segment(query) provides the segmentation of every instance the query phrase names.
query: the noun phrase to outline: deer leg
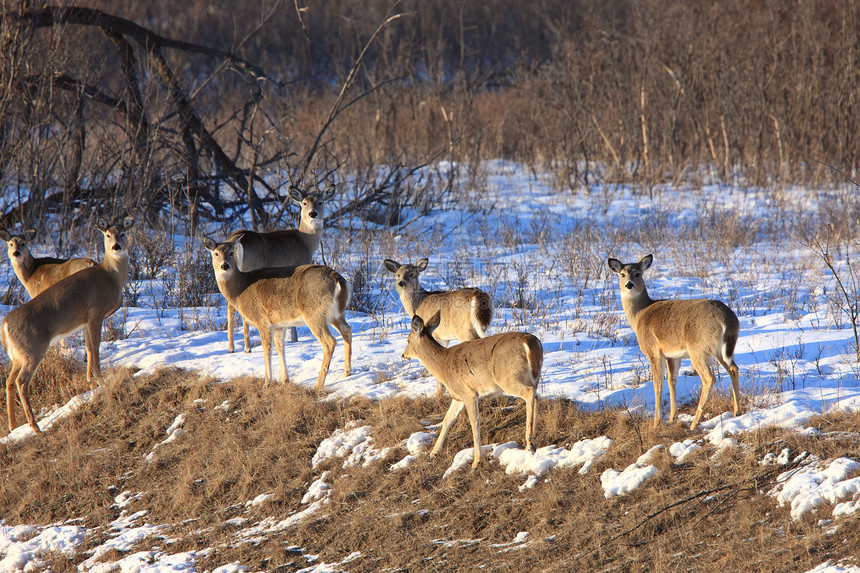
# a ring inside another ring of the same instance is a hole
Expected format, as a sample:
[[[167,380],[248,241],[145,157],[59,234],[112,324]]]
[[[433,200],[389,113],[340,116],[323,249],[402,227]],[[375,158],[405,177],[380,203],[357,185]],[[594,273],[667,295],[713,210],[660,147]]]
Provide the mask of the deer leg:
[[[246,353],[250,353],[252,349],[249,334],[249,326],[247,321],[243,318],[242,320],[243,324],[243,329],[244,351]]]
[[[234,353],[234,338],[235,316],[235,309],[228,301],[227,310],[227,323],[228,345],[228,353]],[[245,322],[243,319],[243,323]],[[247,346],[247,340],[246,343]]]
[[[297,338],[297,331],[296,327],[289,327],[290,337],[290,342],[292,343],[296,343],[298,339]]]
[[[536,394],[536,390],[531,386],[524,398],[526,402],[526,427],[525,448],[533,453],[537,450],[534,442],[538,408],[538,398]]]
[[[677,415],[676,384],[681,362],[681,359],[673,359],[666,357],[667,373],[667,380],[670,396],[670,412],[669,421],[674,422]]]
[[[101,336],[102,320],[89,320],[85,329],[85,338],[87,358],[87,381],[92,388],[93,381],[100,376],[100,362],[99,351]]]
[[[264,368],[265,376],[264,387],[268,387],[271,381],[271,357],[272,335],[271,328],[267,325],[261,325],[258,321],[258,330],[260,334],[264,360]]]
[[[29,385],[36,368],[27,367],[22,367],[21,371],[16,381],[17,388],[21,403],[29,425],[35,433],[41,433],[41,430],[37,424],[29,402]],[[39,367],[37,362],[36,367]]]
[[[474,446],[474,453],[472,467],[474,470],[479,466],[481,459],[481,441],[480,437],[481,433],[480,418],[478,407],[478,395],[476,394],[469,398],[464,402],[471,426],[472,430]]]
[[[334,320],[333,324],[336,330],[340,333],[344,343],[344,376],[349,376],[351,373],[351,353],[352,329],[345,319],[342,316]]]
[[[654,390],[655,401],[654,412],[654,428],[659,427],[662,421],[662,397],[663,375],[663,358],[658,355],[653,357],[649,357],[651,367]]]
[[[702,383],[701,393],[697,409],[692,422],[690,429],[693,430],[697,427],[704,413],[704,406],[708,398],[710,392],[715,383],[715,377],[709,363],[709,357],[695,356],[691,356],[691,361],[694,368],[699,375]]]
[[[465,405],[464,402],[454,399],[451,403],[448,410],[445,415],[441,424],[441,428],[439,436],[430,454],[433,458],[441,449],[446,439],[451,426],[461,412]]]
[[[739,416],[741,409],[740,400],[739,377],[739,371],[737,366],[733,359],[729,365],[718,356],[717,358],[720,363],[728,373],[730,377],[732,386],[733,406],[733,412],[735,416]]]
[[[288,380],[287,367],[286,365],[284,343],[285,333],[285,328],[277,328],[274,332],[275,343],[281,369],[282,377],[282,383],[285,384]]]
[[[6,385],[7,412],[9,431],[12,432],[16,428],[15,415],[15,404],[16,380],[19,376],[21,369],[21,364],[17,361],[13,363],[10,373],[7,378]]]
[[[313,334],[319,341],[323,348],[323,358],[315,389],[318,392],[323,392],[325,381],[336,344],[335,340],[326,323],[312,325],[309,321],[308,325]]]

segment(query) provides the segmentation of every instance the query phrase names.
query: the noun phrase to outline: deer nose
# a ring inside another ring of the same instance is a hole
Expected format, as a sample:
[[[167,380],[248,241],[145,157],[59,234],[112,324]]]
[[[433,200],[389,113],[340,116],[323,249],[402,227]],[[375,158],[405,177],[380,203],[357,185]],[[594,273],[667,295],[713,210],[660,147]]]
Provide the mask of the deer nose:
[[[634,284],[632,281],[628,281],[625,286],[628,290],[632,290],[634,288]]]
[[[409,359],[407,357],[405,353],[406,352],[402,353],[402,359],[407,360]]]
[[[17,250],[12,253],[12,256],[16,257],[16,258],[21,256],[19,251]]]
[[[400,281],[397,283],[399,288],[404,288],[406,285],[405,281]]]
[[[114,251],[119,251],[123,249],[119,243],[115,243],[112,247],[113,252]]]
[[[226,271],[230,269],[230,265],[226,262],[221,264],[221,270]]]
[[[309,214],[309,217],[312,218],[312,219],[317,217],[318,215],[319,214],[315,211],[311,211]]]

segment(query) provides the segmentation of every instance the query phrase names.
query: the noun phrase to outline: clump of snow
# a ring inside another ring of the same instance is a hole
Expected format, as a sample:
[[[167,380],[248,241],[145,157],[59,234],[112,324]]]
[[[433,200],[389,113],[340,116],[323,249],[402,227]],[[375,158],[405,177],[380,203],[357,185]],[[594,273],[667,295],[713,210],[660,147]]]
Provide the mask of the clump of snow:
[[[155,445],[150,453],[145,456],[145,461],[150,462],[154,461],[156,450],[174,441],[182,436],[181,426],[185,423],[186,418],[185,414],[179,414],[174,420],[170,427],[166,429],[167,438]]]
[[[406,441],[406,448],[411,455],[415,455],[431,448],[436,438],[434,434],[426,432],[414,432]]]
[[[583,474],[587,473],[595,461],[605,454],[612,442],[610,438],[604,436],[593,439],[584,439],[574,444],[568,449],[554,445],[539,448],[533,453],[518,446],[516,442],[486,445],[480,447],[483,456],[498,460],[508,475],[528,475],[527,480],[520,489],[528,489],[537,484],[537,479],[552,469],[582,466],[578,473]],[[455,456],[450,467],[444,472],[443,479],[469,465],[473,460],[474,448],[470,447],[459,451]]]
[[[860,566],[841,562],[831,564],[831,562],[827,561],[806,572],[807,573],[860,573]]]
[[[245,503],[246,508],[256,507],[260,507],[267,503],[273,501],[276,497],[272,494],[260,494],[253,499]]]
[[[77,548],[84,540],[87,531],[82,527],[74,526],[53,526],[42,528],[36,535],[37,528],[30,526],[21,526],[9,527],[0,525],[0,552],[4,556],[0,563],[0,572],[33,571],[43,569],[48,565],[42,560],[53,554],[59,553],[71,558],[77,553]]]
[[[601,476],[601,483],[606,498],[625,495],[636,489],[649,479],[657,475],[658,469],[651,464],[651,460],[666,447],[660,444],[653,447],[643,454],[632,464],[620,472],[611,468],[606,469]]]
[[[850,500],[851,505],[839,505],[839,515],[846,515],[846,511],[857,507],[855,501],[860,494],[860,477],[848,478],[850,474],[860,469],[860,464],[851,458],[840,458],[824,461],[810,456],[808,463],[800,467],[783,473],[777,478],[778,484],[770,493],[781,506],[790,505],[792,518],[797,521],[810,511],[815,511],[827,504],[837,505]]]
[[[338,458],[347,458],[344,465],[350,467],[361,464],[365,465],[382,458],[388,453],[388,449],[381,451],[373,448],[371,433],[372,427],[368,425],[360,426],[361,421],[351,421],[342,429],[337,429],[332,436],[322,441],[312,459],[312,467],[315,468],[329,459]]]
[[[697,440],[688,439],[681,442],[672,444],[669,449],[669,452],[675,460],[675,464],[681,464],[685,462],[688,456],[689,456],[695,452],[702,449]]]
[[[306,504],[318,500],[329,497],[331,493],[332,486],[329,482],[331,478],[331,471],[325,471],[321,476],[311,484],[307,492],[303,497],[301,501],[302,504]]]

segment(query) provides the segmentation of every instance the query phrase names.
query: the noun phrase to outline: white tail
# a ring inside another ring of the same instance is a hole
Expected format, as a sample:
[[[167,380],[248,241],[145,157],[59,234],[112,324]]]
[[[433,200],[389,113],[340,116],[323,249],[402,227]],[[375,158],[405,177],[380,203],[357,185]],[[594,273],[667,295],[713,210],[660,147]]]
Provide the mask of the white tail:
[[[298,228],[263,233],[246,230],[234,231],[225,241],[235,243],[235,254],[239,270],[246,272],[267,268],[296,266],[313,263],[313,254],[318,250],[324,229],[324,205],[334,196],[335,190],[332,185],[319,193],[306,193],[293,185],[289,192],[291,198],[301,206],[300,220]],[[235,310],[228,302],[228,352],[234,352],[234,331]],[[248,325],[243,320],[244,352],[251,352]],[[296,341],[295,328],[291,327],[291,340]]]
[[[477,467],[481,459],[480,418],[478,404],[479,399],[504,393],[523,398],[526,404],[525,448],[533,451],[538,410],[537,386],[540,378],[543,358],[542,345],[536,337],[528,333],[510,332],[469,341],[447,348],[437,342],[432,333],[441,320],[439,311],[425,323],[418,314],[413,317],[403,359],[417,358],[438,381],[442,382],[452,396],[452,402],[442,422],[440,434],[430,456],[435,456],[441,449],[451,426],[465,406],[473,433],[474,449],[473,468]]]
[[[418,316],[426,321],[440,312],[440,322],[434,333],[434,338],[442,344],[455,340],[461,342],[486,337],[488,328],[492,318],[492,300],[489,294],[477,288],[464,288],[445,292],[424,290],[419,281],[419,274],[427,268],[428,258],[421,258],[415,265],[399,263],[390,259],[384,259],[385,268],[395,275],[395,285],[405,312],[409,317]],[[437,384],[437,394],[441,392],[441,385]]]
[[[76,331],[83,329],[86,343],[87,365],[87,380],[91,382],[100,375],[99,347],[101,338],[101,329],[104,319],[118,309],[122,302],[122,292],[128,276],[128,258],[130,239],[126,233],[133,223],[133,217],[127,217],[120,223],[107,225],[100,221],[97,227],[104,235],[105,256],[100,264],[82,270],[50,286],[30,301],[11,311],[0,325],[0,339],[13,364],[6,385],[8,419],[10,431],[15,428],[14,395],[16,387],[29,424],[35,432],[39,432],[29,401],[29,384],[49,347]]]
[[[655,394],[655,410],[654,427],[662,422],[661,408],[664,365],[667,366],[670,401],[670,422],[676,419],[676,382],[681,360],[688,357],[703,383],[700,398],[690,429],[697,427],[704,413],[704,406],[716,379],[710,365],[714,357],[725,369],[731,377],[734,414],[740,414],[739,370],[733,358],[739,334],[739,321],[734,312],[721,301],[702,299],[680,300],[654,300],[649,297],[642,274],[652,265],[653,257],[649,254],[637,263],[624,264],[613,258],[608,259],[608,267],[618,275],[623,309],[636,334],[640,349],[650,362]]]
[[[7,252],[15,274],[32,298],[60,280],[85,268],[96,266],[96,262],[89,258],[82,258],[64,259],[49,257],[42,257],[34,258],[31,253],[29,247],[36,235],[36,229],[29,229],[21,234],[13,234],[4,230],[0,230],[0,236],[7,244]]]
[[[323,359],[316,386],[318,392],[323,389],[336,343],[328,327],[333,325],[343,338],[345,348],[344,375],[349,377],[351,369],[351,328],[344,318],[350,295],[349,286],[343,277],[331,268],[321,265],[304,265],[296,267],[263,269],[249,273],[239,270],[236,263],[234,243],[217,243],[208,237],[203,240],[205,248],[210,251],[218,288],[230,305],[240,313],[243,319],[257,328],[260,332],[264,356],[266,385],[271,382],[271,344],[274,335],[284,383],[288,380],[284,350],[284,332],[286,328],[306,324],[324,348]]]

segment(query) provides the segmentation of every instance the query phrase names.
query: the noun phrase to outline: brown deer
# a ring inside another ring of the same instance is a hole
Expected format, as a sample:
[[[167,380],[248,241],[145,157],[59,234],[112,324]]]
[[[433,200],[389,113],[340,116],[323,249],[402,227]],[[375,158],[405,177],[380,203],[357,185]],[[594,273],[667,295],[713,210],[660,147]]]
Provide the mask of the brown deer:
[[[97,265],[91,258],[79,258],[65,259],[49,257],[33,257],[30,251],[29,246],[35,238],[37,233],[35,229],[29,229],[20,234],[14,234],[5,230],[0,230],[0,238],[7,243],[7,252],[14,271],[19,280],[32,298],[53,284],[80,270]]]
[[[314,253],[318,250],[324,229],[324,205],[334,197],[335,189],[332,185],[318,193],[307,193],[293,185],[289,192],[291,198],[302,207],[298,229],[281,230],[264,233],[247,230],[234,231],[225,241],[235,243],[235,254],[239,269],[245,273],[266,268],[298,266],[312,263]],[[235,310],[228,302],[228,352],[234,352],[234,331]],[[244,352],[251,352],[251,347],[247,323],[243,322]],[[297,338],[295,327],[290,327],[291,341],[295,342]]]
[[[474,446],[473,468],[478,467],[481,459],[480,419],[478,402],[480,398],[506,394],[523,398],[526,404],[525,448],[533,452],[538,410],[537,386],[540,378],[543,358],[543,350],[540,340],[528,333],[510,332],[462,342],[449,348],[438,343],[433,332],[440,324],[441,314],[438,310],[426,323],[418,314],[412,317],[411,329],[403,355],[404,359],[418,359],[437,380],[442,382],[452,397],[452,402],[442,422],[440,434],[431,452],[431,457],[436,455],[442,448],[451,426],[465,406],[471,424]]]
[[[704,413],[704,406],[716,380],[710,364],[714,357],[725,369],[731,378],[734,414],[740,414],[739,370],[733,358],[739,334],[739,321],[734,312],[721,301],[702,299],[672,300],[653,300],[648,294],[642,274],[652,265],[653,257],[649,254],[636,263],[625,264],[614,258],[608,258],[608,267],[618,275],[623,309],[636,335],[640,349],[649,360],[654,384],[655,404],[654,428],[658,427],[662,420],[661,408],[664,367],[667,371],[670,400],[670,423],[676,419],[676,382],[681,360],[688,357],[703,383],[696,413],[691,424],[691,431],[697,427]]]
[[[87,367],[87,379],[91,384],[100,374],[99,348],[103,321],[121,306],[122,292],[128,276],[130,238],[127,233],[133,224],[133,217],[127,217],[120,222],[109,225],[100,220],[96,227],[103,233],[105,252],[102,262],[95,266],[83,269],[52,285],[28,302],[12,310],[5,318],[0,326],[0,339],[13,364],[6,382],[7,412],[10,431],[15,429],[14,396],[16,386],[29,425],[35,432],[39,432],[29,401],[29,385],[36,370],[43,359],[49,347],[78,330],[83,330],[86,343]]]
[[[478,288],[463,288],[450,291],[425,291],[419,282],[419,274],[427,269],[428,259],[423,257],[417,261],[415,265],[399,263],[390,259],[384,259],[383,263],[388,271],[395,275],[395,285],[405,312],[410,317],[418,315],[427,322],[435,313],[440,313],[440,323],[434,331],[434,338],[443,345],[453,340],[461,342],[486,337],[493,313],[491,296]],[[437,395],[441,394],[442,386],[437,381]]]
[[[271,346],[274,335],[284,383],[288,380],[284,350],[284,332],[286,328],[306,324],[323,347],[323,359],[315,389],[322,392],[336,343],[328,325],[334,326],[342,336],[345,348],[344,375],[350,376],[352,330],[344,318],[350,295],[349,285],[341,275],[329,267],[321,265],[304,265],[296,267],[262,269],[248,273],[239,270],[236,259],[235,246],[232,242],[218,243],[207,237],[202,241],[205,248],[210,251],[217,284],[221,293],[232,307],[238,310],[243,319],[257,328],[260,332],[264,356],[266,386],[271,382]]]

